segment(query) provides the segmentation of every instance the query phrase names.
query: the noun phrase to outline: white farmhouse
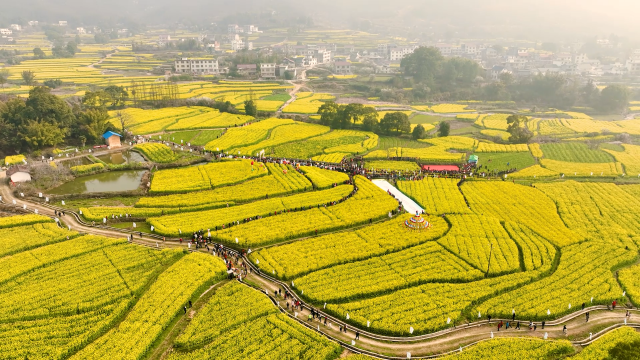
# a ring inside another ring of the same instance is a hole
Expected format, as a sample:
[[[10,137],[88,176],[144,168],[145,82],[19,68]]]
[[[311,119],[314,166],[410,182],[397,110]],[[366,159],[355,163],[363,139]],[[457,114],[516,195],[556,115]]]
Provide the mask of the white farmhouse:
[[[336,61],[334,64],[334,71],[336,74],[343,75],[351,75],[351,63],[344,61]]]
[[[214,74],[214,75],[219,73],[219,67],[217,59],[198,59],[182,58],[175,61],[175,65],[174,63],[176,73],[184,73],[200,75],[207,75]]]

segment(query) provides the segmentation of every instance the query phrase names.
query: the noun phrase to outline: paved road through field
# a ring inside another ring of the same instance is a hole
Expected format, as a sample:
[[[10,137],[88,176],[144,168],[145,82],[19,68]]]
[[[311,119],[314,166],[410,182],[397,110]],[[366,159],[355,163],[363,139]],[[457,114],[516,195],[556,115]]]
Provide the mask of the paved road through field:
[[[399,200],[404,207],[406,211],[412,214],[416,214],[416,211],[420,213],[424,210],[419,205],[408,197],[395,187],[385,180],[380,179],[376,179],[371,181],[383,190],[388,191]]]

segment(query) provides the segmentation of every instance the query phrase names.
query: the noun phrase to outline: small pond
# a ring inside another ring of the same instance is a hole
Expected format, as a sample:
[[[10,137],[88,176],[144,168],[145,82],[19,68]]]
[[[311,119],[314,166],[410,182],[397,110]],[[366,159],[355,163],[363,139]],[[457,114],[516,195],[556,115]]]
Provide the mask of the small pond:
[[[65,160],[60,162],[59,164],[66,168],[69,168],[77,166],[93,164],[92,163],[86,156],[82,156],[84,157],[73,158],[69,160]]]
[[[128,171],[116,171],[108,172],[77,178],[56,188],[49,190],[47,193],[55,195],[93,193],[110,192],[119,192],[136,190],[140,186],[141,180],[147,170],[130,170]]]
[[[145,162],[144,157],[137,152],[133,151],[126,151],[122,152],[116,152],[97,156],[98,159],[108,164],[120,165],[121,164],[133,162]]]

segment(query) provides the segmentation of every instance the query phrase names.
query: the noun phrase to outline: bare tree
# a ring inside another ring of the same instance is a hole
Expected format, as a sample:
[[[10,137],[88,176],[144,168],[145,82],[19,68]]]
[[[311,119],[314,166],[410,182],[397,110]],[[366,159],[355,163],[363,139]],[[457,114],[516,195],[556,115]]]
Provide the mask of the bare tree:
[[[125,136],[126,129],[129,125],[131,122],[131,115],[126,112],[122,111],[117,111],[116,113],[116,117],[120,123],[122,131],[122,135]]]

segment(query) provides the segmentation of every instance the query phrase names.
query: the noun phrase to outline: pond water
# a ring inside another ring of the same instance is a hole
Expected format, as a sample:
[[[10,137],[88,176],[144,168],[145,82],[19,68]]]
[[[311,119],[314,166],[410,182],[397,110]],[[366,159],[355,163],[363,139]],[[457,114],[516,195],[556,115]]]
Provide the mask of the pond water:
[[[97,156],[98,159],[108,164],[112,164],[117,165],[132,162],[145,162],[144,157],[137,152],[133,151],[127,151],[123,152],[119,152],[111,153],[99,156]]]
[[[84,157],[75,158],[68,160],[61,161],[59,164],[66,168],[70,168],[76,166],[87,165],[92,163],[87,157],[83,156]]]
[[[56,188],[49,190],[47,193],[55,195],[87,193],[115,192],[130,191],[138,189],[142,178],[147,170],[130,170],[128,171],[119,171],[107,172],[84,177],[77,178]]]

